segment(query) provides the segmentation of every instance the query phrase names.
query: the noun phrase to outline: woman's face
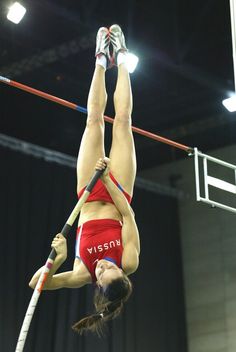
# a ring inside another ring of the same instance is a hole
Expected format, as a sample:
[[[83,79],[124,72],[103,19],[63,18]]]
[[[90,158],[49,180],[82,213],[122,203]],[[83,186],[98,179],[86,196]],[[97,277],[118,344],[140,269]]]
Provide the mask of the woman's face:
[[[95,271],[95,273],[97,280],[97,284],[102,287],[108,285],[115,279],[119,278],[123,276],[123,271],[115,264],[109,261],[103,259],[98,261]]]

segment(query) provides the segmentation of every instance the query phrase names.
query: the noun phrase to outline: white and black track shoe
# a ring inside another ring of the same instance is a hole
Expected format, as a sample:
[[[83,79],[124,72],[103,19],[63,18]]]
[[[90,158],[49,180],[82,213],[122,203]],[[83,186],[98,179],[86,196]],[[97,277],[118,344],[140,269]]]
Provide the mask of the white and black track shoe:
[[[116,24],[113,24],[109,29],[110,41],[113,47],[113,53],[111,58],[110,59],[111,63],[113,60],[116,65],[117,63],[117,56],[119,52],[128,52],[125,41],[125,38],[120,26]]]
[[[97,57],[102,54],[105,55],[105,56],[107,60],[107,66],[109,66],[111,60],[109,48],[110,42],[110,37],[109,30],[105,27],[100,27],[97,33],[96,40],[96,46],[95,57]]]

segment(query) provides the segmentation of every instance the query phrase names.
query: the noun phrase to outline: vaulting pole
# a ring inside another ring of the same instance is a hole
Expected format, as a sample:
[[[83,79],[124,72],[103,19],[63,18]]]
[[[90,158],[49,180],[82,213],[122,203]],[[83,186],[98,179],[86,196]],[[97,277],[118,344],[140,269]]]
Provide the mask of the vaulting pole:
[[[51,251],[49,256],[43,268],[32,296],[26,312],[19,336],[15,352],[22,352],[24,348],[30,325],[36,306],[51,268],[56,257],[56,252],[54,248]],[[67,237],[73,224],[77,217],[83,205],[86,201],[93,188],[98,180],[102,174],[104,170],[97,170],[81,196],[69,217],[63,228],[61,232],[64,237]]]

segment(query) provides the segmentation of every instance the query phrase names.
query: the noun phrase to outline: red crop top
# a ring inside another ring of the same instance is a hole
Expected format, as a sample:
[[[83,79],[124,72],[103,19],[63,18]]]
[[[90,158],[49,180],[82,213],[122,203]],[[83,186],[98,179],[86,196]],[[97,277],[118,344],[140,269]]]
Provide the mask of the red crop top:
[[[109,193],[106,188],[101,179],[98,179],[98,180],[88,198],[86,201],[87,202],[98,201],[102,201],[111,203],[115,204],[114,203]],[[117,181],[111,173],[110,171],[109,175],[111,179],[123,193],[130,204],[132,199],[132,198],[122,187]],[[79,191],[78,195],[79,199],[80,197],[84,191],[85,187]]]

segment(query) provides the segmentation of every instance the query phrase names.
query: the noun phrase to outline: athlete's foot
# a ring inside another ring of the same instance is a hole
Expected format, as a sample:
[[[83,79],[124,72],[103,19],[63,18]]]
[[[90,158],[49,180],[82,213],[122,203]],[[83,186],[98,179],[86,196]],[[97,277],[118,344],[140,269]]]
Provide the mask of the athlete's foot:
[[[109,30],[105,27],[100,27],[97,33],[96,42],[96,46],[95,57],[99,59],[103,55],[105,56],[106,60],[106,67],[109,67],[111,59],[110,54],[109,47],[110,43]]]
[[[113,49],[113,53],[110,59],[111,63],[117,65],[117,57],[119,53],[119,52],[124,53],[128,52],[125,41],[125,38],[120,26],[116,24],[113,24],[109,29],[110,39]]]

